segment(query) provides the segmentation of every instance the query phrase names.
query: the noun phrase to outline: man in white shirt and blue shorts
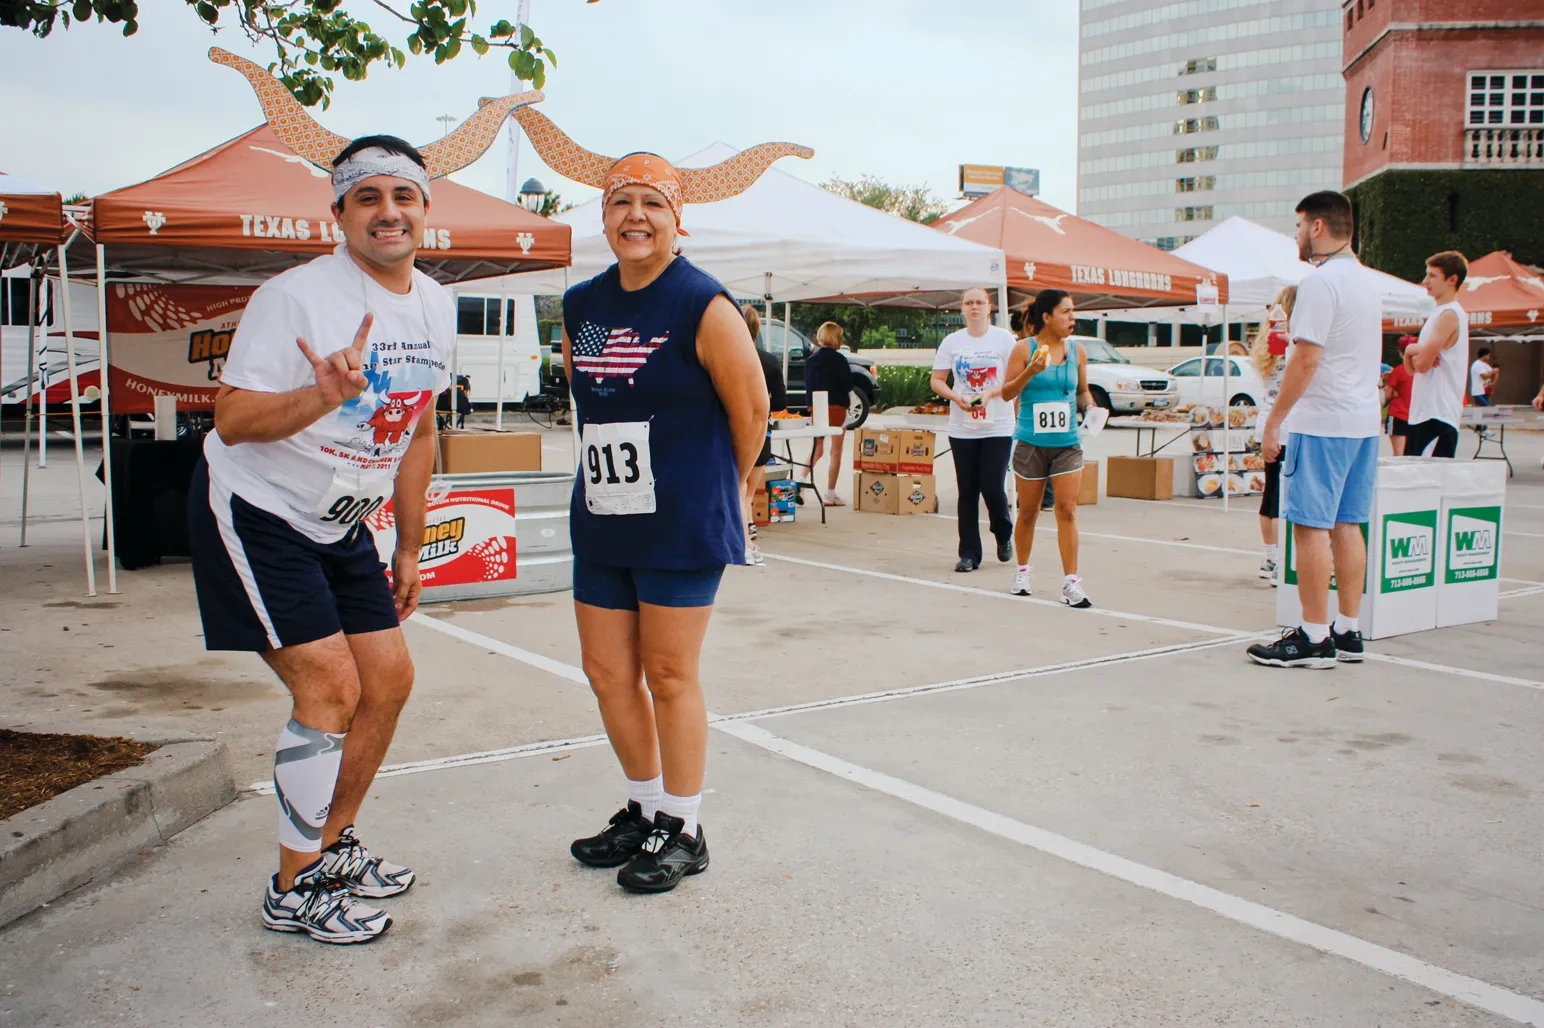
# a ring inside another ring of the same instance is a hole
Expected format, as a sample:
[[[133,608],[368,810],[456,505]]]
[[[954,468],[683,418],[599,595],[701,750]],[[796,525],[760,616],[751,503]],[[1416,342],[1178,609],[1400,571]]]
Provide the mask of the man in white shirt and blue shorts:
[[[370,855],[353,830],[353,822],[390,743],[415,674],[398,622],[415,611],[421,590],[418,563],[435,448],[433,401],[448,383],[456,314],[448,292],[413,266],[430,200],[429,177],[419,151],[394,136],[372,136],[353,141],[333,162],[334,217],[346,241],[333,252],[276,276],[252,295],[229,352],[216,402],[215,425],[188,497],[195,581],[207,649],[258,651],[293,695],[292,715],[276,745],[274,781],[279,805],[280,861],[261,905],[264,926],[333,943],[370,942],[392,924],[385,912],[354,900],[399,895],[414,884],[413,871]],[[366,520],[391,502],[398,535],[389,581]]]
[[[1291,523],[1303,622],[1272,643],[1249,646],[1248,657],[1265,666],[1322,668],[1363,660],[1363,645],[1358,619],[1366,572],[1367,551],[1363,531],[1372,510],[1380,433],[1381,302],[1373,278],[1350,250],[1354,224],[1350,202],[1340,192],[1324,191],[1306,196],[1297,207],[1297,239],[1302,259],[1316,265],[1300,282],[1289,330],[1292,341],[1279,393],[1261,436],[1264,459],[1277,460],[1286,433],[1291,433],[1281,479],[1285,493],[1283,517]],[[1328,616],[1331,568],[1336,578],[1339,611],[1332,624]]]

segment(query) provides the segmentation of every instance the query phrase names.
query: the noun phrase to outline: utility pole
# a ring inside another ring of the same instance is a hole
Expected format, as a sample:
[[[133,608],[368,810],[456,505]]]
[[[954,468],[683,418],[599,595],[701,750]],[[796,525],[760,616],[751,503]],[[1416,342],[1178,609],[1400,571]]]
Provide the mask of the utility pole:
[[[518,203],[521,184],[518,172],[518,166],[521,132],[517,121],[513,118],[508,118],[508,153],[506,165],[506,200],[511,203]],[[517,11],[517,36],[519,27],[529,24],[530,8],[530,0],[519,0]],[[512,68],[510,93],[517,93],[530,87],[519,79]]]
[[[442,114],[434,119],[443,124],[442,139],[448,134],[449,128],[454,124],[456,120],[455,116],[448,114]]]

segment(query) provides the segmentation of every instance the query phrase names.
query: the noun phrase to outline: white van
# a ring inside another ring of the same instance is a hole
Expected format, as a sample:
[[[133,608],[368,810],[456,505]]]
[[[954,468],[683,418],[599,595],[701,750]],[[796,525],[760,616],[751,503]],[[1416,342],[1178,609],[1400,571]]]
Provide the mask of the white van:
[[[499,383],[500,343],[504,346],[502,400],[512,404],[540,391],[540,368],[542,358],[534,300],[531,296],[500,296],[475,293],[475,282],[455,290],[457,310],[457,343],[454,374],[469,377],[471,400],[474,404],[492,406],[500,397]]]
[[[63,337],[64,325],[56,280],[45,280],[40,301],[43,320],[34,333],[33,377],[28,388],[28,308],[31,285],[28,267],[23,266],[0,273],[0,405],[24,404],[30,391],[38,403],[40,373],[46,377],[52,402],[64,403],[68,397],[68,369]],[[96,385],[99,377],[95,287],[71,281],[72,328],[77,333],[75,347],[81,389]]]

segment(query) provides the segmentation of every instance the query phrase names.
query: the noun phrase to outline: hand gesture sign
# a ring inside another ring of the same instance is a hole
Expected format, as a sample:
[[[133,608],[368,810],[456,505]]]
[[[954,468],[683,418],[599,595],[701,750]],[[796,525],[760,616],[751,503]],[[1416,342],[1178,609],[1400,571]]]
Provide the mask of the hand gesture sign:
[[[373,320],[373,314],[366,314],[351,345],[320,358],[301,337],[296,340],[298,347],[313,367],[318,395],[329,408],[335,408],[359,396],[367,386],[367,379],[361,370],[363,357]]]

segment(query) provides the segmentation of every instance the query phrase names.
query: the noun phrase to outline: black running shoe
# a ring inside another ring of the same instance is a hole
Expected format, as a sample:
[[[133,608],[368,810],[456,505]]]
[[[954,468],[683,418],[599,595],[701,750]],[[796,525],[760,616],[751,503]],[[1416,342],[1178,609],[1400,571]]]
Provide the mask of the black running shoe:
[[[1000,562],[1006,563],[1013,559],[1014,556],[1012,538],[998,542],[997,549],[997,557]]]
[[[1322,669],[1333,668],[1337,662],[1336,643],[1329,637],[1319,643],[1312,643],[1300,627],[1285,630],[1280,638],[1272,643],[1251,645],[1247,651],[1248,657],[1256,663],[1273,667]]]
[[[600,868],[617,867],[626,863],[639,853],[645,841],[654,830],[654,826],[643,816],[640,804],[636,801],[629,800],[626,807],[612,816],[607,826],[599,835],[573,841],[570,852],[575,859],[588,866]]]
[[[961,557],[954,570],[960,573],[967,573],[975,570],[979,567],[979,563],[968,557]]]
[[[1364,643],[1362,635],[1359,630],[1354,630],[1344,633],[1335,632],[1332,627],[1331,634],[1331,640],[1335,647],[1338,662],[1359,663],[1364,660]]]
[[[618,874],[618,884],[625,889],[635,892],[654,893],[670,891],[686,876],[703,873],[709,867],[709,856],[704,833],[699,824],[695,838],[684,833],[684,821],[660,811],[656,816],[654,828],[640,851]]]

